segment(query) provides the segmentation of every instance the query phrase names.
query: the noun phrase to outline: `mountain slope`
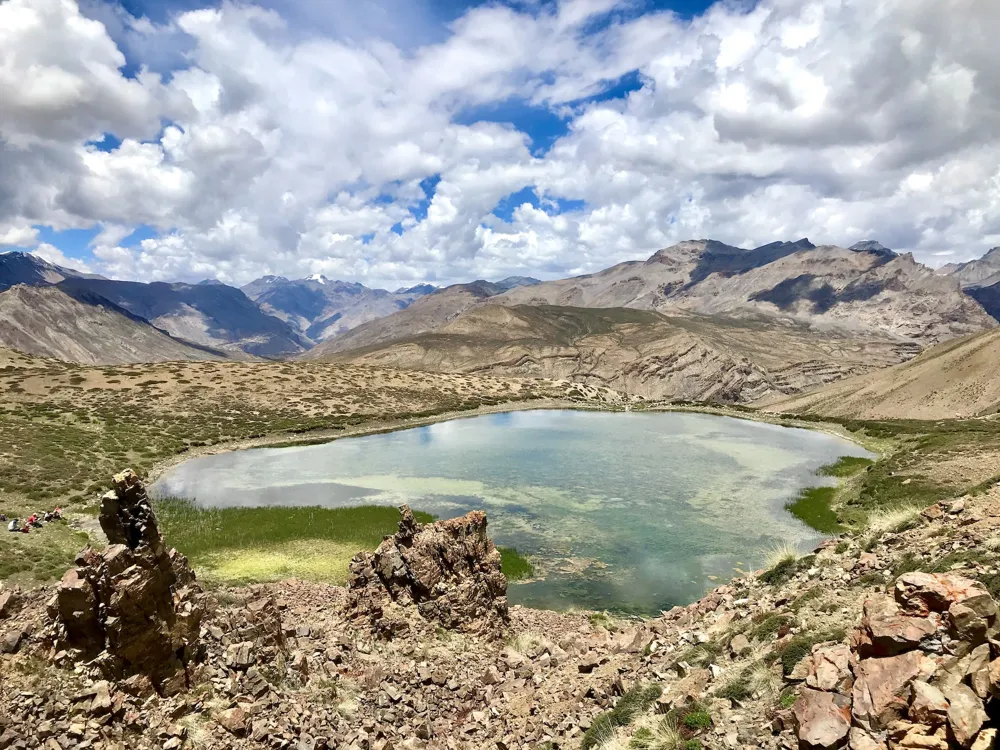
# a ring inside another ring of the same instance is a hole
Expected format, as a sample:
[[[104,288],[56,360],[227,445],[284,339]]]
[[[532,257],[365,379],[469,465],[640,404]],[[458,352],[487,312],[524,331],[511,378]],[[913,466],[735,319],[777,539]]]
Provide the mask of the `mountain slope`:
[[[322,341],[345,332],[371,320],[387,316],[405,308],[435,288],[423,285],[395,292],[379,289],[371,289],[361,284],[333,280],[317,275],[305,279],[289,280],[283,277],[267,276],[243,286],[241,290],[267,313],[284,321],[311,341]]]
[[[0,254],[0,292],[19,284],[43,285],[50,284],[55,284],[70,278],[103,278],[98,276],[55,265],[34,254],[17,251]]]
[[[974,417],[1000,413],[1000,378],[996,377],[997,365],[1000,360],[1000,329],[950,341],[928,349],[912,360],[888,369],[849,379],[798,397],[762,402],[767,410],[867,419],[945,419]]]
[[[416,335],[437,329],[468,309],[507,290],[497,284],[481,280],[466,284],[451,285],[421,298],[404,310],[377,320],[373,320],[354,329],[343,335],[321,343],[302,356],[307,359],[318,359],[343,351],[371,346]]]
[[[937,274],[949,276],[957,280],[964,289],[989,286],[1000,283],[1000,247],[994,247],[980,258],[959,264],[949,264],[939,269]]]
[[[183,360],[218,360],[224,358],[221,354],[196,347],[175,339],[141,319],[105,300],[94,297],[75,298],[56,286],[30,286],[21,284],[0,293],[0,346],[37,356],[84,364],[118,364]]]
[[[323,357],[332,361],[442,372],[487,372],[494,375],[561,378],[592,385],[603,385],[641,396],[738,402],[757,399],[772,394],[787,394],[903,360],[916,352],[916,345],[880,340],[847,339],[808,330],[801,326],[783,326],[760,320],[729,320],[689,314],[668,316],[652,311],[617,308],[592,309],[563,306],[504,306],[490,304],[474,306],[436,330]]]
[[[913,260],[911,255],[898,255],[874,242],[862,242],[850,248],[816,246],[804,239],[791,243],[774,243],[747,251],[710,240],[689,241],[661,250],[644,262],[623,263],[596,274],[512,290],[495,300],[504,304],[550,304],[595,307],[627,307],[665,311],[682,310],[704,314],[739,317],[763,315],[849,335],[884,335],[929,344],[993,327],[997,324],[976,302],[961,292],[956,280],[937,274]]]
[[[265,313],[240,290],[223,284],[144,283],[97,279],[71,278],[59,283],[60,288],[75,297],[86,293],[103,298],[162,329],[174,337],[208,347],[266,357],[277,357],[301,352],[307,343],[283,321]]]

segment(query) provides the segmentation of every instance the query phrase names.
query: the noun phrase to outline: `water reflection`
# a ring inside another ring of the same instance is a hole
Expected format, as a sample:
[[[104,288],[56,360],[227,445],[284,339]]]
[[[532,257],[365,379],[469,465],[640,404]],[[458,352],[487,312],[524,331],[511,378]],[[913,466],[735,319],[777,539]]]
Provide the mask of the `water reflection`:
[[[817,536],[784,511],[784,505],[802,487],[819,482],[814,469],[843,455],[869,455],[854,444],[825,434],[708,415],[534,411],[483,416],[392,433],[345,439],[321,445],[244,451],[193,459],[178,466],[154,485],[153,492],[192,498],[206,506],[315,504],[327,506],[410,503],[414,508],[448,518],[478,507],[488,511],[491,534],[498,544],[515,546],[534,556],[543,578],[511,587],[511,601],[546,607],[578,606],[653,611],[691,600],[712,585],[712,577],[727,579],[737,570],[758,566],[766,549],[778,542],[815,543]]]

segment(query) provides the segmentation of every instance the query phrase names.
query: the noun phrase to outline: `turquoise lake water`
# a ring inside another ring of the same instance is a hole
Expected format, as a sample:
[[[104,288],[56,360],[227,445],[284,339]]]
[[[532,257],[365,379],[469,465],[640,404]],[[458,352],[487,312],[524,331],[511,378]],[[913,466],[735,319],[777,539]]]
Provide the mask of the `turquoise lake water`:
[[[822,433],[712,415],[685,413],[616,413],[552,410],[515,412],[455,420],[391,433],[340,439],[322,445],[244,450],[191,459],[170,470],[150,488],[154,496],[188,497],[205,506],[320,505],[330,507],[405,503],[444,519],[478,508],[487,511],[490,535],[499,546],[513,546],[530,556],[539,574],[537,580],[510,585],[511,602],[556,609],[578,607],[651,613],[687,602],[739,572],[761,567],[768,549],[787,541],[806,549],[821,538],[783,508],[803,487],[829,483],[814,471],[844,455],[871,456],[852,442]]]

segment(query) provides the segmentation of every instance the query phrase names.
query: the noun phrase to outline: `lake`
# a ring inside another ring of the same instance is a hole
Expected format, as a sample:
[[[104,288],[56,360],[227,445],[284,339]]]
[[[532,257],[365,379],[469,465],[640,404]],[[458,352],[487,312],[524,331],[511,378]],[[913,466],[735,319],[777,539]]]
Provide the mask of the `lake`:
[[[619,413],[540,409],[458,419],[396,432],[340,439],[319,445],[244,450],[191,459],[171,469],[150,488],[153,495],[191,498],[203,506],[320,505],[330,507],[403,503],[445,519],[479,508],[487,511],[490,535],[499,546],[512,546],[530,556],[539,574],[536,580],[510,585],[510,602],[555,609],[577,607],[650,613],[688,602],[737,573],[761,567],[768,549],[788,541],[805,549],[822,538],[783,508],[803,487],[829,483],[814,471],[842,456],[872,456],[856,444],[828,434],[706,414],[666,412]]]

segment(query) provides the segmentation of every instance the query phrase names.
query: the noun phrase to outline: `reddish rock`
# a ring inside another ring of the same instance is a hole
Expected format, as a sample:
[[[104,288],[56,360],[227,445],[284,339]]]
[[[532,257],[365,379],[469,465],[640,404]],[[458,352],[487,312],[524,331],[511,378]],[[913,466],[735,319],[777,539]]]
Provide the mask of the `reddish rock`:
[[[867,598],[863,606],[863,616],[860,629],[855,633],[854,644],[861,658],[893,656],[919,647],[922,642],[936,635],[941,623],[940,615],[932,614],[925,617],[909,615],[902,612],[893,600],[885,596]]]
[[[826,691],[842,691],[849,690],[851,682],[850,663],[850,648],[843,643],[831,646],[814,646],[811,656],[807,659],[809,670],[806,680],[806,685],[811,688]]]
[[[387,634],[406,622],[403,615],[389,628],[383,620],[391,605],[414,606],[425,619],[440,622],[445,628],[497,634],[509,623],[506,593],[507,582],[502,572],[500,554],[486,534],[487,521],[484,512],[474,511],[461,517],[424,525],[417,524],[409,507],[404,504],[398,532],[394,536],[386,537],[374,553],[360,553],[351,560],[349,586],[350,593],[349,608],[356,614],[367,616],[375,629]]]
[[[895,587],[895,598],[903,610],[912,614],[926,615],[932,612],[944,613],[955,603],[975,599],[992,601],[990,595],[980,583],[954,574],[934,574],[919,572],[912,572],[902,575],[897,579]]]
[[[845,745],[851,726],[850,702],[846,697],[838,694],[804,688],[793,706],[792,710],[797,727],[797,734],[801,747],[811,750],[831,750]]]
[[[855,667],[855,681],[852,693],[854,719],[861,727],[871,730],[883,729],[906,713],[909,684],[916,679],[925,680],[933,674],[936,667],[935,662],[918,651],[912,651],[901,655],[883,658],[875,658],[859,661]]]
[[[235,707],[219,712],[216,716],[216,721],[225,729],[232,734],[239,736],[244,736],[247,732],[247,724],[248,718],[246,713],[241,707]]]

